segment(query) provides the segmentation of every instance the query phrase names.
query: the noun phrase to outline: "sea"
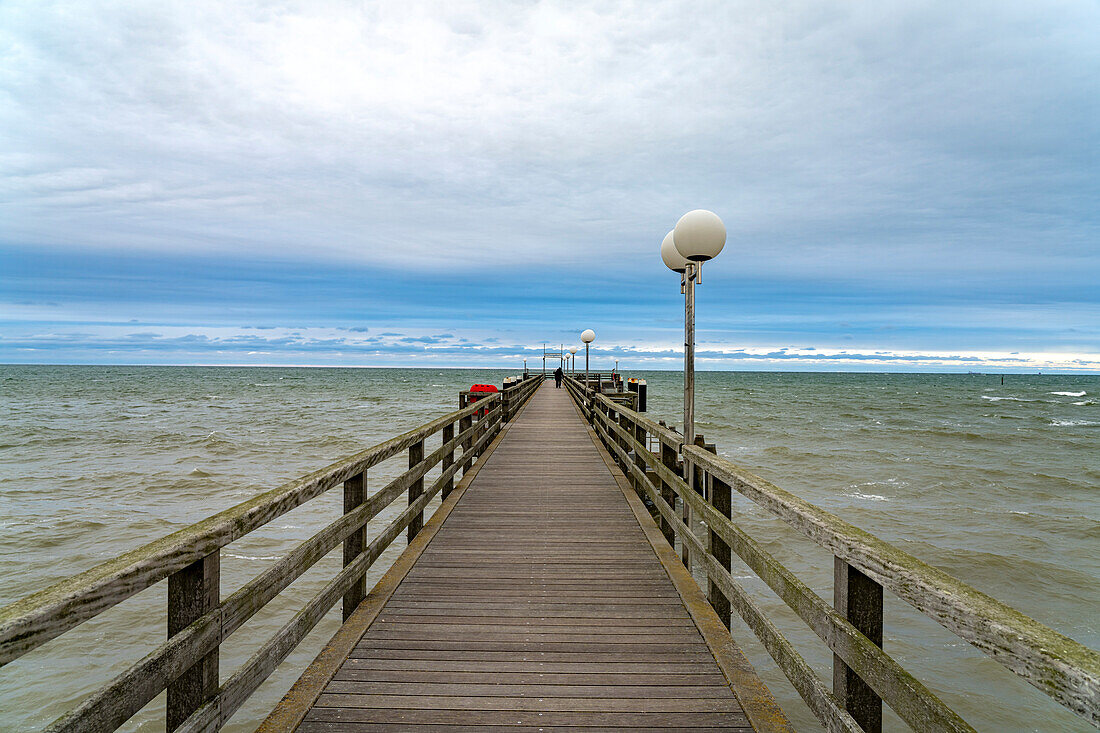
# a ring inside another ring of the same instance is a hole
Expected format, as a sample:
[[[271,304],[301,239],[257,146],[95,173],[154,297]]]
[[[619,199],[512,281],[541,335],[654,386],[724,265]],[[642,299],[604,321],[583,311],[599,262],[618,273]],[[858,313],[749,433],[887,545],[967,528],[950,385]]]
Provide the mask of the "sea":
[[[942,569],[1093,649],[1100,648],[1100,376],[1054,375],[702,372],[697,375],[697,429],[724,457]],[[457,408],[459,390],[518,373],[506,370],[72,366],[0,366],[0,606]],[[161,582],[0,670],[0,731],[40,730],[163,641],[166,621],[166,584]],[[1089,725],[887,591],[884,647],[980,731],[1090,731]],[[342,498],[336,489],[222,549],[222,594],[230,593],[340,514]],[[734,520],[823,597],[832,598],[832,556],[763,510],[735,495]],[[223,681],[311,597],[342,564],[337,549],[223,644],[220,664]],[[254,730],[339,625],[338,606],[229,722],[226,731]],[[822,677],[831,681],[832,653],[747,568],[735,564],[733,573]],[[734,618],[733,635],[801,731],[821,728],[747,627]],[[679,427],[682,419],[682,374],[623,370],[647,381],[649,416]],[[128,722],[122,730],[163,731],[163,694]],[[370,471],[367,484],[373,491],[404,469],[402,456]],[[400,538],[368,573],[373,584],[404,547]],[[396,504],[370,526],[373,535],[401,508]],[[888,712],[886,730],[907,729]]]

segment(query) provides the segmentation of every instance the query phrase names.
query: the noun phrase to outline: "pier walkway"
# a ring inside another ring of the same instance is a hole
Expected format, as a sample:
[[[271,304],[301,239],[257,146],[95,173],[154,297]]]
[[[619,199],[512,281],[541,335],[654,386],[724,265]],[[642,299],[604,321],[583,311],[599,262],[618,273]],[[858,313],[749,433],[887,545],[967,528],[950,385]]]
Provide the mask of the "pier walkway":
[[[263,729],[283,730],[298,722],[299,731],[456,730],[506,726],[521,730],[606,729],[787,730],[783,716],[641,504],[581,418],[567,392],[545,383],[499,438],[476,472],[463,480],[403,556],[269,718]]]

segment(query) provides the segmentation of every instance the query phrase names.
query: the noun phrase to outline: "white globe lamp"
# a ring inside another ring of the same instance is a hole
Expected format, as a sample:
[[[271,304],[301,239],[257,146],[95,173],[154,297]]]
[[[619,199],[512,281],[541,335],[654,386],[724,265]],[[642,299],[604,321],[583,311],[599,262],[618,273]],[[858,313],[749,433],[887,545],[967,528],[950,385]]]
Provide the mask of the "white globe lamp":
[[[711,211],[699,209],[684,214],[677,223],[673,231],[673,240],[676,251],[685,259],[694,262],[704,262],[717,256],[723,250],[726,240],[726,229],[721,219]],[[662,244],[662,257],[664,254],[664,248]]]
[[[585,346],[585,385],[588,386],[589,382],[589,345],[595,338],[594,330],[587,329],[581,333],[581,339]]]
[[[676,247],[674,239],[674,231],[670,231],[663,239],[660,249],[662,259],[668,268],[676,272],[684,273],[690,262],[680,254]]]

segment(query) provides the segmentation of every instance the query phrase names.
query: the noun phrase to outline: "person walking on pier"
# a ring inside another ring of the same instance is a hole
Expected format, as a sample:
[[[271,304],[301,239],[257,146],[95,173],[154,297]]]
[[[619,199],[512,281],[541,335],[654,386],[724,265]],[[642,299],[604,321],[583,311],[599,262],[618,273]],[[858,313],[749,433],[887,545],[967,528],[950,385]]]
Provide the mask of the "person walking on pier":
[[[562,383],[563,376],[564,376],[562,368],[560,366],[554,370],[554,374],[555,384],[555,388],[560,388]]]

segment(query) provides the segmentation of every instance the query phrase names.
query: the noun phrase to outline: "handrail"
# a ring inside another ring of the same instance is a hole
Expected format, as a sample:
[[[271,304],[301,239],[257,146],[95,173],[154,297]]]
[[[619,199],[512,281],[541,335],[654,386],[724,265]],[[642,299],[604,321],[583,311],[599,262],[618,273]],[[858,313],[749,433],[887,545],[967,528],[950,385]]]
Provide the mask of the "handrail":
[[[853,624],[850,616],[821,599],[686,481],[681,467],[673,467],[646,448],[645,433],[656,436],[667,449],[679,453],[700,477],[716,488],[734,489],[836,555],[837,573],[861,573],[867,583],[888,589],[1095,726],[1100,724],[1100,654],[871,534],[696,445],[684,445],[682,436],[571,379],[566,385],[609,449],[690,551],[761,640],[826,726],[843,730],[843,702],[806,678],[798,657],[728,573],[728,559],[724,564],[694,536],[672,505],[676,498],[710,529],[712,542],[733,550],[821,637],[838,657],[915,729],[970,730],[966,723],[910,675]],[[830,699],[841,706],[832,711]]]
[[[264,493],[187,527],[57,583],[0,609],[0,667],[9,662],[216,550],[236,540],[360,473],[388,459],[438,431],[441,427],[484,407],[484,403],[456,411]]]
[[[406,432],[57,583],[0,609],[0,667],[163,579],[169,579],[169,639],[49,726],[48,730],[114,730],[162,691],[168,689],[168,730],[217,730],[342,596],[345,600],[345,614],[365,596],[365,572],[399,533],[407,527],[411,537],[423,524],[423,511],[428,502],[441,491],[446,496],[458,471],[466,473],[509,418],[534,392],[542,381],[531,377]],[[345,488],[345,513],[225,599],[218,598],[220,548],[342,483]],[[299,576],[343,542],[345,551],[344,569],[224,685],[217,687],[217,657],[219,645]],[[371,496],[366,494],[366,470],[407,450],[410,468]],[[410,504],[369,546],[366,542],[365,524],[407,490]],[[442,445],[425,457],[423,448],[425,439],[443,431]],[[423,476],[442,462],[442,473],[426,491]],[[208,662],[214,673],[199,674]]]

